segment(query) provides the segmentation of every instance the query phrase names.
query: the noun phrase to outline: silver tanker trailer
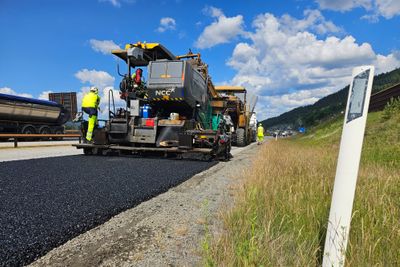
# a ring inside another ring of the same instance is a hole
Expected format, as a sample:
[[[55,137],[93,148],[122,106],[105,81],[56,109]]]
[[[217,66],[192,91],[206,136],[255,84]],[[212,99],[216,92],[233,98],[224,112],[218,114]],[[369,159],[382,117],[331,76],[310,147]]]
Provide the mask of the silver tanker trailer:
[[[51,101],[41,100],[5,94],[0,94],[0,133],[12,133],[35,134],[64,134],[64,124],[70,119],[70,112],[61,105]]]

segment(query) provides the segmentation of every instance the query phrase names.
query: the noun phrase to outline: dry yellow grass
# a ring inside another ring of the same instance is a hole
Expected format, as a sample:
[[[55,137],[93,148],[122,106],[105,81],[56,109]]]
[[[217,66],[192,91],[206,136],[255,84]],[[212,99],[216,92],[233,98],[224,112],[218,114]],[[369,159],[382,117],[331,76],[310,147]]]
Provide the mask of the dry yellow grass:
[[[209,240],[204,251],[206,266],[313,266],[320,265],[325,236],[338,149],[338,144],[308,145],[296,142],[286,140],[265,144],[255,159],[242,190],[237,193],[237,203],[231,211],[225,213],[223,217],[225,229],[224,234]],[[367,162],[361,166],[354,209],[347,261],[347,266],[400,266],[400,201],[400,180],[399,169]]]

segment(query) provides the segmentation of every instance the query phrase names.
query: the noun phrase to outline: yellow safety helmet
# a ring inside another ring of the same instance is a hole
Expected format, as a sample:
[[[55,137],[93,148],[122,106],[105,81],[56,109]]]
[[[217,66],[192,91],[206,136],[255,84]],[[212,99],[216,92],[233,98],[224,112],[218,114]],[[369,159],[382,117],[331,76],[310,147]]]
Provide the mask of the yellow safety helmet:
[[[94,86],[93,85],[90,89],[90,91],[96,93],[97,95],[98,91],[98,88]]]

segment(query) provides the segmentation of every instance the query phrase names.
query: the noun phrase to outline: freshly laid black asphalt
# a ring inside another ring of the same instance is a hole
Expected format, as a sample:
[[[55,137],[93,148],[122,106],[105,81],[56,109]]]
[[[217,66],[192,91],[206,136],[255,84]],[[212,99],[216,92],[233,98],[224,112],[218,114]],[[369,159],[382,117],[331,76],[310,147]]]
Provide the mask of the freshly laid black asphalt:
[[[211,162],[187,161],[148,158],[79,156],[60,157],[6,162],[0,162],[0,266],[19,266],[27,264],[42,256],[50,250],[62,244],[76,236],[106,221],[113,216],[142,202],[162,193],[215,164]]]

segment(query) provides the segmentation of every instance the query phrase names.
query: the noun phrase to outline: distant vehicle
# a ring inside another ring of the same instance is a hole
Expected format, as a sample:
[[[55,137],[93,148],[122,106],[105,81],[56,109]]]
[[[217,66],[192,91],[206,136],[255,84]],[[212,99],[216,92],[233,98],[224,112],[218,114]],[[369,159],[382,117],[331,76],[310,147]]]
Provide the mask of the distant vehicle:
[[[0,133],[45,134],[64,134],[64,124],[70,119],[70,112],[61,105],[51,101],[41,100],[5,94],[0,94]]]

